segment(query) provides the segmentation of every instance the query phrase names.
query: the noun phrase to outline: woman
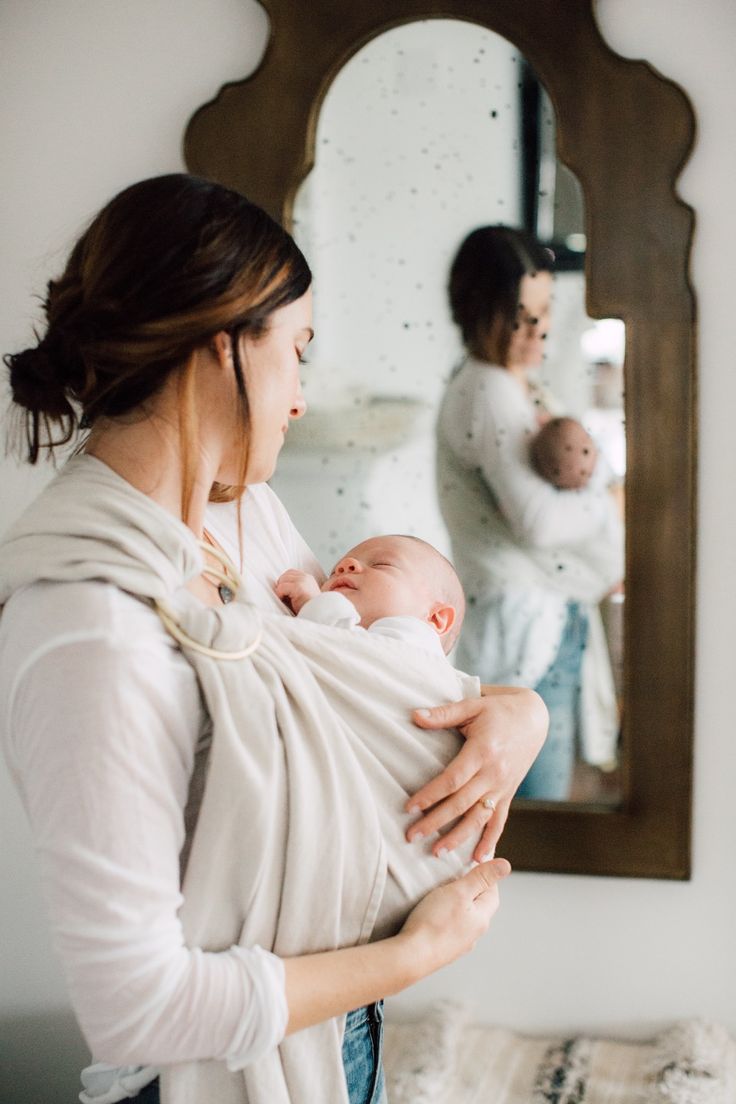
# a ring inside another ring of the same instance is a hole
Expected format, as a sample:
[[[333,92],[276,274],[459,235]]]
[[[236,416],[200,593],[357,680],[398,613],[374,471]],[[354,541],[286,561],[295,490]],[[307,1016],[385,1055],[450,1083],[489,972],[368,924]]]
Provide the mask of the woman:
[[[228,487],[249,488],[244,504],[212,507],[222,527],[224,509],[244,518],[243,561],[263,566],[279,540],[297,540],[267,487],[290,419],[304,414],[298,363],[311,336],[310,272],[294,241],[263,212],[232,191],[180,174],[144,181],[123,191],[98,215],[73,249],[63,276],[48,285],[45,335],[36,345],[7,359],[14,402],[24,413],[29,460],[89,427],[79,453],[14,527],[0,551],[0,691],[8,704],[2,743],[20,789],[39,850],[53,930],[78,1018],[94,1054],[115,1066],[129,1065],[121,1088],[90,1083],[89,1098],[123,1099],[143,1083],[139,1064],[167,1066],[169,1100],[177,1100],[176,1070],[196,1062],[185,1099],[233,1099],[212,1088],[222,1078],[237,1100],[309,1099],[296,1071],[278,1070],[278,1087],[249,1082],[245,1097],[227,1071],[256,1068],[284,1037],[349,1012],[339,1084],[319,1080],[324,1099],[377,1100],[382,1090],[375,1003],[468,950],[488,923],[497,905],[496,881],[509,870],[503,859],[482,866],[424,899],[395,939],[320,953],[275,955],[267,948],[237,945],[241,929],[229,930],[233,902],[205,889],[254,860],[270,830],[277,840],[285,811],[268,788],[281,770],[280,749],[257,743],[280,691],[230,659],[253,654],[259,619],[251,605],[232,603],[236,574],[207,528],[210,497],[229,499]],[[449,848],[480,828],[479,850],[489,852],[502,826],[513,791],[542,739],[543,717],[535,697],[502,692],[478,702],[456,703],[418,721],[428,727],[462,725],[468,741],[454,764],[415,796],[416,809],[428,811],[413,830],[430,832],[465,813],[445,843]],[[261,835],[228,841],[209,836],[211,810],[239,797],[227,791],[226,728],[243,701],[253,711],[249,738],[261,753],[264,784],[249,815]],[[192,935],[203,908],[219,930],[204,952]],[[266,891],[256,879],[246,894],[256,930]],[[489,765],[496,752],[520,742],[504,770]],[[332,946],[356,942],[348,915]],[[233,625],[249,638],[241,652],[227,639]],[[496,797],[494,822],[479,799],[491,789]]]
[[[457,658],[459,667],[478,672],[484,680],[535,687],[550,711],[550,729],[545,745],[518,792],[523,796],[557,800],[569,797],[577,746],[581,746],[588,761],[601,764],[614,757],[618,722],[609,665],[596,605],[623,576],[622,534],[618,509],[609,485],[609,474],[600,460],[586,489],[562,492],[541,478],[529,463],[529,444],[544,416],[560,413],[533,380],[533,370],[541,364],[549,325],[552,288],[552,254],[523,231],[492,225],[472,231],[460,247],[450,270],[449,295],[453,318],[460,329],[467,356],[447,385],[438,420],[438,494],[469,605]]]

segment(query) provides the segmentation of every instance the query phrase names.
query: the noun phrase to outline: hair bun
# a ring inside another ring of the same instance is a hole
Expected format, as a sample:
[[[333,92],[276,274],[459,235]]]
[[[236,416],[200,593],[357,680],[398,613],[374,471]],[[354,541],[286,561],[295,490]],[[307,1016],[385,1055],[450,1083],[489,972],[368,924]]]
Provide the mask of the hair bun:
[[[60,371],[59,354],[47,337],[35,347],[29,348],[5,358],[9,368],[10,384],[14,401],[31,412],[44,414],[52,418],[62,418],[74,414],[66,392],[65,372]]]

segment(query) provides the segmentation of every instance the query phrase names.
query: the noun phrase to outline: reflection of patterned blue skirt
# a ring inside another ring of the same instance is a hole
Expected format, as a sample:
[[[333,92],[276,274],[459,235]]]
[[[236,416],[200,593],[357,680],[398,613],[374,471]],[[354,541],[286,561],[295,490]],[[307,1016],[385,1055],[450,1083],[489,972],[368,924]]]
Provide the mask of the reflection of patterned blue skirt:
[[[540,753],[517,791],[519,797],[553,800],[564,800],[569,797],[579,735],[582,665],[588,634],[588,615],[576,602],[568,602],[565,627],[558,651],[552,664],[535,688],[545,702],[550,716],[549,733]]]
[[[383,1001],[351,1011],[347,1016],[342,1052],[350,1104],[386,1104],[382,1058],[383,1030]],[[159,1083],[157,1079],[145,1088],[135,1099],[140,1104],[159,1104]]]
[[[350,1104],[386,1104],[382,1060],[383,1028],[383,1001],[357,1009],[347,1014],[342,1053]]]

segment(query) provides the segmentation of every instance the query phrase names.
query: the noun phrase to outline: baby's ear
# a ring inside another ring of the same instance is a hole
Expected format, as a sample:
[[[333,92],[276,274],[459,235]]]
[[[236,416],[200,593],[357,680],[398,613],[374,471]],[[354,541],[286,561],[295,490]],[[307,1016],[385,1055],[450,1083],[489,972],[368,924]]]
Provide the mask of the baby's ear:
[[[440,637],[444,637],[452,629],[456,622],[457,614],[455,607],[451,605],[438,603],[431,609],[427,619],[428,623],[434,627]]]

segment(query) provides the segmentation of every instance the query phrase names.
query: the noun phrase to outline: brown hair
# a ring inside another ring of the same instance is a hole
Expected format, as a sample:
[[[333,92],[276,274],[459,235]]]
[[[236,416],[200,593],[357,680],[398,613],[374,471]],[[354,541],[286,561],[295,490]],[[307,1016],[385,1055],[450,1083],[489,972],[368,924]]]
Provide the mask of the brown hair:
[[[266,330],[273,311],[303,296],[312,281],[308,265],[292,238],[266,213],[239,194],[220,185],[184,174],[171,174],[145,180],[123,190],[96,217],[74,247],[61,278],[49,282],[44,307],[47,329],[32,347],[5,357],[14,403],[23,410],[25,444],[29,463],[36,463],[42,448],[50,453],[102,417],[117,417],[138,410],[160,389],[172,371],[180,371],[180,427],[184,447],[183,514],[193,479],[189,464],[197,427],[197,413],[190,395],[193,354],[223,330],[230,334],[238,390],[246,428],[248,404],[237,339],[245,331],[256,338]],[[245,432],[241,470],[245,474],[247,448]]]
[[[464,239],[451,266],[448,290],[453,320],[460,328],[464,344],[470,354],[505,368],[512,334],[517,322],[520,283],[524,276],[553,269],[554,255],[525,231],[497,225],[477,228]]]

